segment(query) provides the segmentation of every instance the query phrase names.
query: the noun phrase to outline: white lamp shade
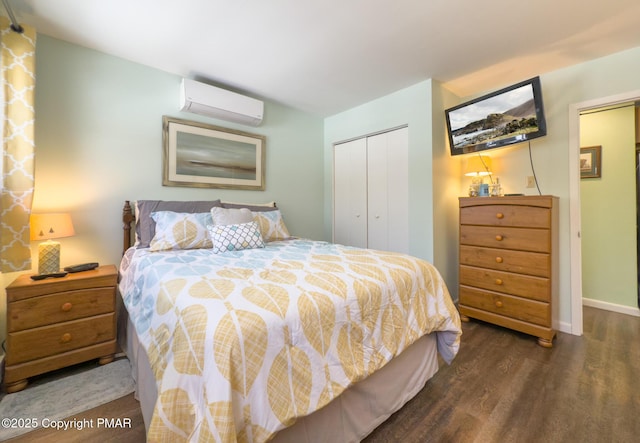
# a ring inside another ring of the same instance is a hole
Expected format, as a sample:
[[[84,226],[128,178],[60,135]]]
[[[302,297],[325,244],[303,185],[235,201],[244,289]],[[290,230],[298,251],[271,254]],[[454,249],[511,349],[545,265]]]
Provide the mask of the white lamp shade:
[[[75,233],[70,214],[66,213],[47,213],[45,214],[31,214],[30,219],[30,237],[32,241],[37,240],[45,240],[73,236]]]
[[[491,167],[491,157],[484,155],[478,155],[474,156],[470,156],[467,161],[464,171],[464,176],[473,176],[478,177],[490,175],[492,174]]]

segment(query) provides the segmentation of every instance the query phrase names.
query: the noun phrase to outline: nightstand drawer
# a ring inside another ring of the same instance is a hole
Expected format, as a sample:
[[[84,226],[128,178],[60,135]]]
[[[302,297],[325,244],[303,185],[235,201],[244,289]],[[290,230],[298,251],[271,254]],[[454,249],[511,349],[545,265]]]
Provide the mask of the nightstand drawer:
[[[550,305],[547,303],[515,297],[508,295],[468,287],[460,285],[459,301],[460,305],[467,306],[494,313],[527,322],[543,326],[549,325],[551,321]]]
[[[460,209],[460,224],[467,224],[497,226],[524,227],[533,228],[549,228],[551,224],[551,211],[547,208],[527,206],[509,205],[489,205],[487,206],[478,206],[464,207]]]
[[[513,228],[482,226],[460,225],[460,244],[505,249],[549,253],[551,249],[551,235],[549,230],[543,229]]]
[[[489,268],[503,271],[549,278],[550,276],[550,263],[551,259],[549,254],[533,252],[471,246],[465,245],[460,245],[460,264],[478,267]]]
[[[35,297],[12,303],[7,322],[8,333],[36,327],[57,323],[108,313],[115,311],[114,287],[106,287],[62,292],[50,295]]]
[[[115,339],[115,313],[108,314],[47,326],[16,332],[9,333],[7,339],[8,346],[11,351],[6,357],[6,365],[12,365],[53,355]]]
[[[461,265],[459,279],[461,285],[472,286],[498,292],[507,293],[531,299],[549,302],[551,293],[549,279],[505,272],[482,268]]]

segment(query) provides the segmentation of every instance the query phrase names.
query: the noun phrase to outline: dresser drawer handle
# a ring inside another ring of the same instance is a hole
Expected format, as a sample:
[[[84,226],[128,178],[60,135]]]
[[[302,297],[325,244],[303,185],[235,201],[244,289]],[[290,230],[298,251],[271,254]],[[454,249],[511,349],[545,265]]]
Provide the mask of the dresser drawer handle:
[[[498,285],[503,285],[503,280],[502,280],[498,278],[496,279],[495,280],[495,284]]]
[[[61,306],[61,310],[65,312],[69,312],[72,308],[72,303],[68,302],[66,302]]]
[[[496,257],[495,259],[496,263],[501,263],[503,262],[503,258],[501,257]]]
[[[504,218],[504,214],[502,213],[497,213],[496,216],[497,219],[502,219]]]
[[[503,302],[499,300],[495,301],[495,305],[498,309],[499,308],[503,307]]]
[[[72,339],[72,337],[70,333],[66,333],[61,336],[61,342],[63,343],[67,343],[71,341]]]
[[[502,241],[504,237],[501,235],[496,235],[495,237],[496,241]]]

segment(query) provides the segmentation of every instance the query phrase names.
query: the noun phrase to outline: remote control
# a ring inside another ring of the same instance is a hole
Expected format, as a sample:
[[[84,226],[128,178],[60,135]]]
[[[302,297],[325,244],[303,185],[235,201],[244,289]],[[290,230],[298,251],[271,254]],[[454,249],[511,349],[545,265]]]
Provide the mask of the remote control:
[[[42,274],[32,275],[29,277],[33,280],[42,280],[48,278],[60,278],[65,276],[69,273],[67,272],[59,272],[55,273],[50,273]]]
[[[66,271],[72,273],[90,270],[92,270],[98,267],[100,265],[96,262],[88,262],[90,263],[85,263],[68,266],[63,269]]]

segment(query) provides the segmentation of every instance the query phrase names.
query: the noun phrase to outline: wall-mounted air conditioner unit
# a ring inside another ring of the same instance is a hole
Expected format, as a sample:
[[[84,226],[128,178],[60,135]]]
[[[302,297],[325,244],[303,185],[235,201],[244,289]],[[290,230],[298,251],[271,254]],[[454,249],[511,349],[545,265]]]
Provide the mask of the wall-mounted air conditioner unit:
[[[202,115],[248,125],[257,126],[262,122],[264,106],[263,102],[240,94],[195,81],[188,79],[183,79],[181,84],[180,99],[180,110]]]

